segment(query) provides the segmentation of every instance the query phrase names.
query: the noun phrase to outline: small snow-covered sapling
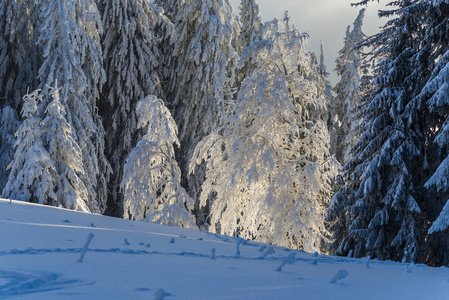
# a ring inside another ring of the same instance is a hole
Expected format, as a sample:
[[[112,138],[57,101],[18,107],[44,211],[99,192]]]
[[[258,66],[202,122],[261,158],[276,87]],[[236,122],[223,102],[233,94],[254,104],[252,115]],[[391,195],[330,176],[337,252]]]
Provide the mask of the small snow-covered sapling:
[[[130,245],[130,244],[127,239],[126,237],[124,240],[124,245],[128,245],[126,246]]]
[[[314,252],[313,256],[314,258],[311,263],[313,265],[317,265],[318,263],[318,258],[317,260],[318,256],[318,252]]]
[[[238,239],[237,237],[236,246],[236,253],[235,255],[237,258],[240,257],[240,244],[244,244],[245,240],[239,237]]]
[[[275,271],[281,272],[283,267],[287,264],[287,263],[292,265],[294,264],[296,260],[295,259],[296,252],[291,252],[289,255],[282,260],[281,264]]]
[[[215,254],[216,250],[215,248],[212,248],[211,253],[211,259],[216,259],[216,258]]]
[[[267,256],[275,253],[275,251],[273,247],[269,247],[264,254],[260,257],[259,258],[259,259],[263,259]]]
[[[366,263],[365,261],[366,267],[368,270],[370,267],[370,261],[371,257],[368,255],[366,258]]]
[[[350,258],[352,258],[353,250],[350,250],[347,257]]]
[[[91,241],[94,236],[92,233],[90,233],[82,250],[79,260],[76,262],[82,262],[85,254],[88,248]]]
[[[347,277],[348,275],[348,271],[346,270],[339,270],[335,275],[333,278],[330,282],[331,283],[335,283],[339,280],[341,280]]]
[[[145,247],[150,248],[151,247],[150,243],[147,243],[145,246]]]
[[[406,266],[406,273],[412,273],[412,270],[414,266],[414,264],[412,261],[410,264]]]
[[[88,226],[91,227],[97,227],[93,224],[95,223],[92,223]]]
[[[175,243],[175,239],[174,238],[170,238],[172,239],[169,241],[169,243],[174,244]]]

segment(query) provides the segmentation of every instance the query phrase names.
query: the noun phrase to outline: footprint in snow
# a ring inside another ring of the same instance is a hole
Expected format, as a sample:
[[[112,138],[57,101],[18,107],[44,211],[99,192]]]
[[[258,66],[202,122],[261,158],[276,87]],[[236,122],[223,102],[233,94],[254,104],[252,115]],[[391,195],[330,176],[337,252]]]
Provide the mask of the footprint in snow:
[[[165,290],[160,288],[160,289],[157,290],[154,295],[155,296],[154,300],[164,300],[164,297],[167,296],[171,296],[171,294],[170,293],[166,293]]]
[[[76,287],[76,286],[91,285],[95,282],[89,282],[72,279],[64,279],[61,275],[53,273],[35,272],[37,273],[23,273],[4,271],[0,271],[0,281],[5,284],[0,285],[0,295],[6,297],[10,296],[11,297],[32,294]]]

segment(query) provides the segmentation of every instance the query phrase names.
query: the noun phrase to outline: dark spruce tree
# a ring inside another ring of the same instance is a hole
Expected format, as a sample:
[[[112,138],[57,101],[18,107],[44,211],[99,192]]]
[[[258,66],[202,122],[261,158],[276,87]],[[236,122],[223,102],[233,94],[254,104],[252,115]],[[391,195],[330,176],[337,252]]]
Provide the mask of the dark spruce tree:
[[[425,16],[426,28],[422,43],[423,47],[418,56],[420,60],[427,64],[429,69],[425,77],[427,81],[417,100],[421,105],[429,110],[429,114],[426,120],[426,141],[428,148],[426,155],[430,171],[430,177],[424,185],[427,189],[427,201],[422,208],[426,215],[425,225],[422,231],[430,236],[426,237],[427,243],[421,254],[421,261],[431,265],[449,265],[449,255],[447,250],[449,246],[449,200],[449,141],[448,137],[449,127],[449,73],[449,41],[447,37],[449,30],[449,5],[447,1],[440,0],[438,1],[420,1],[417,5],[420,14]]]
[[[363,121],[360,129],[362,134],[352,150],[353,158],[345,165],[344,170],[346,183],[336,196],[330,207],[330,214],[334,216],[333,222],[338,222],[342,215],[347,218],[346,227],[337,229],[346,233],[334,248],[335,254],[346,255],[352,250],[356,257],[371,256],[379,259],[418,261],[419,252],[424,240],[421,230],[423,198],[422,183],[425,176],[426,162],[421,155],[425,152],[424,129],[422,117],[426,115],[418,101],[413,101],[422,88],[423,81],[420,77],[424,75],[420,62],[416,56],[421,46],[420,40],[423,35],[422,16],[415,11],[414,1],[392,1],[392,10],[380,12],[380,16],[392,17],[380,33],[368,39],[365,45],[373,47],[377,62],[374,73],[375,77],[361,104],[358,116]]]

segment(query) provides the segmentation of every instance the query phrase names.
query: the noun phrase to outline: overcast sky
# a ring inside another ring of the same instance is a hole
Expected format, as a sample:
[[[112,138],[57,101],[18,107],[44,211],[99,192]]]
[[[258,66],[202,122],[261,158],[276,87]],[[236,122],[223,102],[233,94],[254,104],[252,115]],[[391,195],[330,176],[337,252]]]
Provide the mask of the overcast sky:
[[[356,0],[258,0],[263,21],[265,22],[274,18],[281,18],[287,9],[293,21],[301,31],[309,33],[311,39],[309,44],[306,48],[319,54],[320,44],[320,40],[322,41],[325,53],[325,62],[329,73],[331,73],[330,80],[334,86],[339,79],[333,72],[336,56],[343,45],[343,41],[347,26],[352,25],[361,7],[354,8],[349,5]],[[371,35],[379,31],[379,27],[386,21],[377,17],[377,11],[384,6],[374,1],[368,5],[365,15],[363,30],[365,34]],[[234,8],[234,13],[239,14],[238,6],[241,0],[230,0]]]

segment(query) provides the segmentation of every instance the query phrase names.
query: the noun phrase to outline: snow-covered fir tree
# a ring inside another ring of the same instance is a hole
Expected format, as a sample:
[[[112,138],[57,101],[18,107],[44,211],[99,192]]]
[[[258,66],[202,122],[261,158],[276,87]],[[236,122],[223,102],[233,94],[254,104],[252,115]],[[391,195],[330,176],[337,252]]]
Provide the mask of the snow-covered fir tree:
[[[190,228],[197,228],[193,217],[190,213],[194,207],[194,202],[181,185],[181,173],[175,159],[174,146],[179,146],[177,135],[177,127],[169,111],[165,106],[162,100],[154,96],[148,96],[137,103],[136,111],[138,119],[138,128],[143,129],[145,134],[130,154],[126,161],[123,178],[121,185],[124,195],[124,218],[139,220],[143,219],[150,222]]]
[[[11,199],[34,202],[44,204],[57,202],[57,198],[54,191],[55,189],[53,177],[57,173],[54,165],[49,156],[48,152],[43,145],[43,130],[41,126],[42,119],[39,117],[38,106],[42,101],[42,97],[39,89],[24,96],[22,111],[22,117],[23,121],[16,132],[17,138],[15,145],[14,158],[9,166],[10,170],[9,179],[2,193],[2,197]]]
[[[264,40],[247,47],[246,57],[250,56],[258,63],[256,68],[244,81],[238,96],[235,115],[228,118],[223,127],[206,137],[196,148],[191,170],[198,164],[206,162],[206,177],[200,197],[200,204],[210,212],[204,225],[211,231],[309,251],[319,250],[326,231],[324,225],[324,212],[330,196],[331,169],[329,155],[329,135],[325,121],[327,113],[326,99],[317,83],[307,80],[308,75],[316,71],[310,62],[311,57],[304,47],[309,35],[299,32],[286,15],[282,20],[275,20],[264,25]]]
[[[320,52],[319,67],[318,72],[322,77],[326,77],[330,74],[327,72],[327,68],[325,64],[324,52],[324,48],[322,42],[320,44]]]
[[[242,0],[239,7],[240,11],[240,20],[241,26],[239,39],[242,49],[262,39],[262,20],[260,15],[259,6],[255,0]]]
[[[350,150],[354,145],[356,141],[356,130],[358,126],[358,121],[355,117],[355,108],[359,105],[361,96],[361,82],[363,74],[361,54],[361,50],[357,47],[362,43],[365,38],[362,31],[362,27],[365,9],[361,9],[358,16],[355,21],[352,30],[348,27],[344,41],[344,46],[339,52],[336,62],[336,73],[340,76],[340,80],[334,88],[336,94],[334,112],[334,126],[335,130],[333,140],[336,158],[340,164],[344,165],[350,158]]]
[[[449,5],[447,1],[437,0],[439,1],[423,1],[416,3],[417,11],[424,15],[425,29],[422,41],[423,46],[418,56],[422,64],[427,67],[429,71],[421,74],[427,81],[418,98],[419,103],[424,107],[428,108],[429,112],[424,124],[427,130],[426,134],[428,147],[425,158],[429,165],[430,173],[424,185],[427,189],[426,202],[423,206],[427,219],[423,228],[424,234],[430,234],[426,239],[429,248],[424,253],[421,260],[431,265],[449,265],[449,255],[446,250],[449,246],[449,212],[449,141],[447,137],[449,130],[449,121],[447,117],[449,112],[449,45],[446,35],[449,29],[449,21],[447,17],[449,13]],[[428,228],[429,220],[433,224]]]
[[[22,113],[25,120],[19,128],[14,159],[11,165],[11,173],[7,186],[4,191],[5,197],[20,200],[33,202],[89,212],[88,204],[89,200],[87,190],[80,178],[84,171],[81,158],[81,150],[74,140],[74,132],[65,119],[64,107],[60,104],[59,89],[52,87],[49,91],[52,99],[43,115],[43,119],[39,117],[39,106],[43,100],[39,90],[25,96],[25,105]]]
[[[258,3],[254,0],[242,0],[239,7],[240,11],[240,22],[241,26],[238,45],[237,49],[241,56],[248,56],[242,60],[246,63],[238,65],[236,72],[236,84],[237,88],[240,88],[241,84],[248,74],[252,73],[257,63],[251,60],[251,55],[246,55],[245,50],[250,51],[245,48],[261,40],[262,38],[262,23]]]
[[[173,55],[178,57],[177,63],[178,65],[175,71],[178,77],[176,94],[172,101],[174,105],[175,119],[179,125],[181,144],[185,144],[187,152],[191,152],[195,144],[212,130],[220,125],[225,115],[226,107],[226,86],[230,84],[231,79],[227,77],[230,66],[230,61],[236,59],[236,53],[231,44],[232,27],[234,22],[231,5],[227,0],[223,2],[214,0],[199,1],[195,0],[189,0],[183,5],[175,20],[176,32],[178,36],[178,42],[175,46]]]
[[[42,61],[42,52],[41,45],[37,43],[39,34],[38,29],[41,20],[39,16],[40,9],[38,0],[6,0],[0,2],[0,106],[8,100],[8,104],[15,109],[17,114],[20,114],[22,98],[28,91],[37,88],[38,82],[37,76],[40,65]]]
[[[42,10],[41,19],[44,20],[39,29],[39,43],[44,46],[44,61],[39,70],[39,75],[41,94],[41,100],[37,109],[35,118],[44,120],[50,104],[54,101],[51,87],[60,86],[58,101],[62,107],[59,111],[71,129],[64,129],[66,134],[73,132],[73,143],[80,148],[81,163],[71,167],[83,184],[71,180],[71,186],[76,189],[83,187],[86,191],[78,190],[83,196],[84,205],[69,205],[69,207],[101,213],[105,210],[106,202],[107,180],[110,172],[108,163],[104,155],[104,132],[101,120],[97,113],[96,102],[99,96],[99,88],[104,80],[104,74],[99,38],[102,29],[99,15],[95,3],[89,0],[75,1],[44,1],[40,2]],[[37,142],[41,158],[49,162],[48,153],[52,153],[49,143],[42,134],[35,134],[40,137],[41,142]],[[49,192],[45,194],[40,193],[41,197],[48,197],[49,201],[43,199],[41,203],[63,203],[61,196],[64,191],[59,191],[57,186],[53,186],[54,195]],[[8,184],[5,189],[12,192],[17,185],[15,181],[20,180],[17,174],[11,171]],[[59,172],[65,171],[53,162],[52,170]],[[22,200],[34,201],[36,195],[30,194],[28,199],[21,197]],[[42,148],[47,151],[47,155],[43,154]],[[14,158],[13,164],[20,163]],[[40,174],[30,172],[31,176]],[[51,176],[58,176],[57,172]],[[60,150],[69,153],[69,150]],[[27,172],[25,167],[22,172]]]
[[[53,191],[57,197],[51,202],[46,204],[77,210],[86,211],[101,211],[97,203],[90,203],[93,199],[89,198],[88,191],[81,178],[86,178],[85,170],[81,156],[82,152],[75,140],[76,134],[73,130],[71,125],[65,119],[66,111],[60,100],[59,90],[57,86],[49,90],[52,100],[45,109],[45,118],[42,120],[41,125],[43,131],[44,141],[49,156],[56,170],[52,177],[54,184]]]
[[[332,92],[332,86],[328,78],[329,74],[326,67],[325,62],[324,48],[322,42],[320,45],[320,56],[317,75],[319,75],[315,77],[313,75],[309,77],[309,80],[316,81],[320,85],[320,89],[324,94],[327,99],[327,106],[328,104],[327,112],[328,110],[327,123],[328,129],[332,136],[334,132],[334,116],[333,118],[335,103],[335,98]],[[333,146],[331,140],[331,155],[335,155],[334,144]],[[312,58],[312,63],[314,61]]]
[[[419,189],[426,163],[420,158],[423,151],[423,132],[419,125],[421,121],[420,107],[412,101],[420,89],[420,70],[414,55],[419,48],[420,26],[419,14],[413,13],[410,1],[392,2],[393,10],[381,12],[381,16],[395,16],[382,30],[379,34],[369,39],[367,45],[374,47],[375,57],[378,61],[374,74],[376,76],[367,95],[363,98],[358,118],[363,120],[360,139],[353,148],[353,157],[344,167],[346,184],[331,203],[330,214],[337,218],[343,216],[348,217],[346,233],[334,248],[337,254],[345,255],[351,250],[357,258],[367,255],[381,259],[417,261],[421,244],[423,240],[420,231],[421,210],[420,206],[423,201]]]
[[[14,149],[15,139],[14,135],[20,125],[16,112],[11,106],[6,106],[0,109],[0,195],[8,180],[9,174],[8,166],[12,160],[14,156]]]
[[[203,176],[201,172],[196,172],[194,178],[187,179],[188,165],[196,144],[205,136],[221,125],[228,112],[232,111],[233,89],[234,71],[237,60],[237,55],[233,45],[233,34],[235,27],[235,19],[229,0],[206,0],[202,1],[194,0],[188,0],[182,5],[174,21],[177,41],[171,54],[175,65],[172,71],[175,76],[173,88],[167,92],[167,105],[172,110],[174,118],[178,126],[181,149],[177,158],[184,175],[183,181],[188,188],[189,194],[195,199],[198,195]]]
[[[108,204],[108,214],[119,216],[123,215],[122,207],[123,197],[120,190],[120,183],[122,179],[125,159],[141,137],[137,129],[136,104],[139,100],[150,94],[163,97],[161,84],[158,72],[158,67],[161,55],[157,47],[157,40],[155,36],[155,28],[161,17],[161,13],[153,4],[146,0],[132,0],[128,1],[102,0],[102,17],[105,34],[102,40],[103,54],[107,78],[104,86],[102,95],[103,107],[102,113],[106,130],[106,142],[107,156],[112,166],[113,172],[109,185],[110,193]]]

